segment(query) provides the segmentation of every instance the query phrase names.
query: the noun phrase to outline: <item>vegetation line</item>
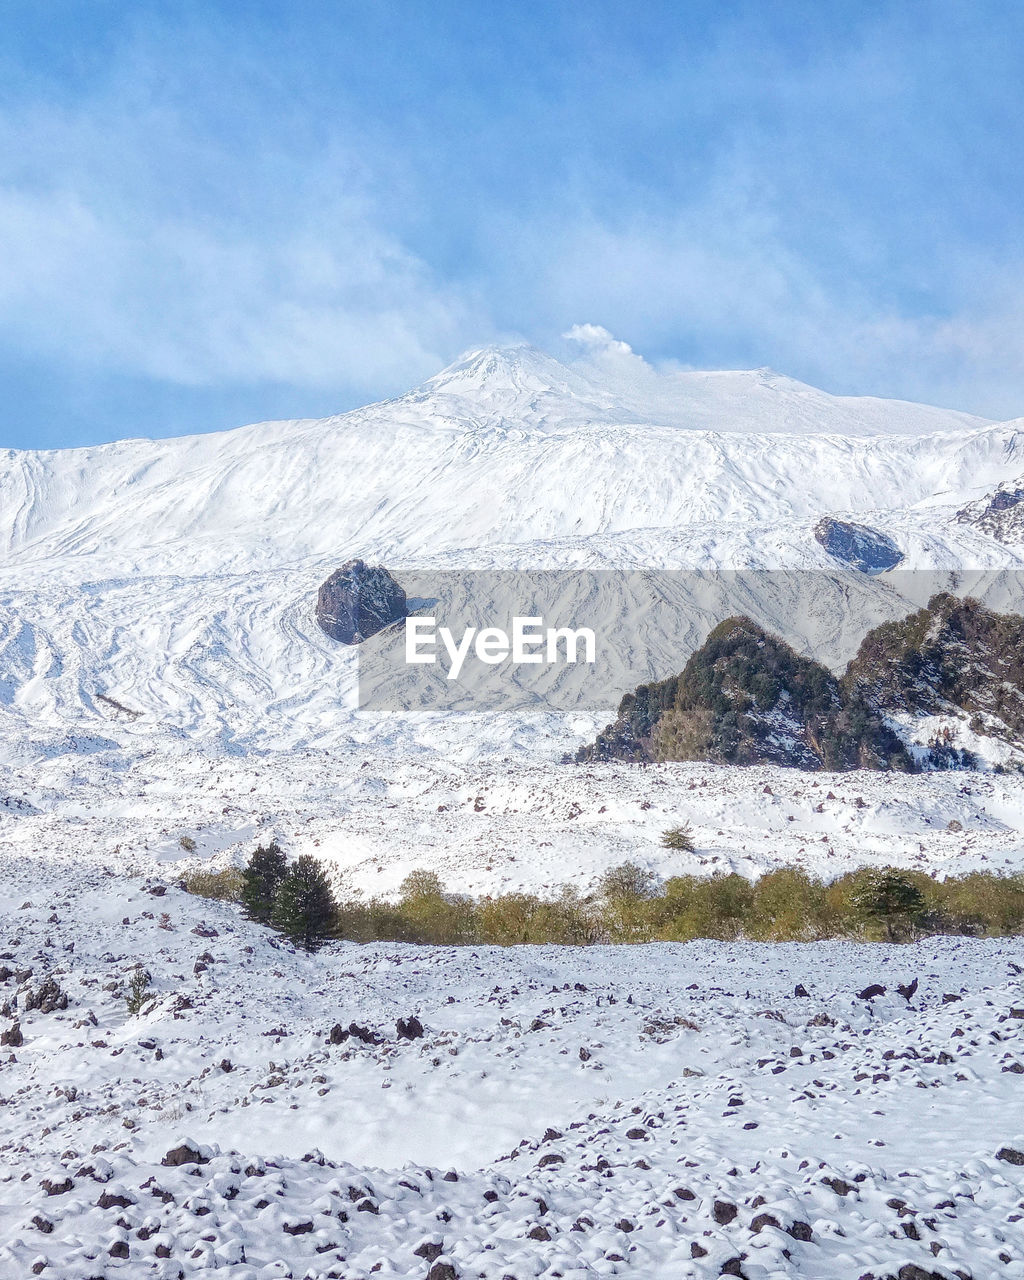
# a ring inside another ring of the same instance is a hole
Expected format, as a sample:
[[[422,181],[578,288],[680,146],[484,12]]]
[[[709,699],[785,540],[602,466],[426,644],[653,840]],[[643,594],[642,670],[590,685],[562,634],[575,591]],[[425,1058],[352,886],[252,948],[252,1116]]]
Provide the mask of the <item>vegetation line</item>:
[[[608,870],[594,893],[584,896],[569,884],[547,899],[521,891],[478,898],[448,892],[435,873],[417,869],[404,880],[397,901],[353,896],[337,901],[321,863],[307,854],[290,864],[278,846],[258,847],[244,870],[196,871],[185,878],[185,888],[197,895],[240,903],[251,918],[272,927],[310,951],[332,938],[358,942],[395,941],[440,945],[595,944],[697,940],[810,941],[834,939],[907,942],[929,935],[1008,936],[1024,934],[1024,876],[977,871],[939,881],[922,872],[894,868],[860,869],[828,884],[790,865],[768,872],[754,883],[735,873],[707,877],[675,876],[658,885],[653,873],[629,862]],[[666,844],[686,838],[685,828],[666,833]]]

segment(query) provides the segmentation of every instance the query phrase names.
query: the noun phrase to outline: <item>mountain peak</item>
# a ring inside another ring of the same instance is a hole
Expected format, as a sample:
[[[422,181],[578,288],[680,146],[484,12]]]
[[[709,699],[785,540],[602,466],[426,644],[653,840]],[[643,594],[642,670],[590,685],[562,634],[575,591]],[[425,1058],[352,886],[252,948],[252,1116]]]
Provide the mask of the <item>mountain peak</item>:
[[[494,344],[466,351],[455,361],[428,380],[425,386],[435,391],[469,394],[502,392],[577,391],[590,385],[582,377],[556,359],[529,343]]]
[[[610,397],[586,377],[537,348],[525,343],[497,344],[469,350],[414,391],[410,397],[417,402],[430,401],[443,417],[485,424],[547,430],[554,426],[562,427],[583,423],[607,422]]]

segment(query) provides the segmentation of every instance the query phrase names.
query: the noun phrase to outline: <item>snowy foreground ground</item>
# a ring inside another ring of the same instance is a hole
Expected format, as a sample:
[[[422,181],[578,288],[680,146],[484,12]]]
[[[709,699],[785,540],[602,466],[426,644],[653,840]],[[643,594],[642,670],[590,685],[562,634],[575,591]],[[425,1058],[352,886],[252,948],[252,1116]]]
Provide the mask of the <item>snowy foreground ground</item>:
[[[118,771],[101,747],[54,754],[30,776],[12,767],[0,831],[0,1002],[13,1000],[24,1043],[0,1049],[0,1277],[278,1277],[408,1276],[423,1280],[555,1276],[883,1278],[1024,1276],[1024,941],[933,940],[913,946],[712,944],[580,949],[453,949],[335,944],[313,957],[297,953],[226,905],[193,898],[176,888],[183,833],[215,867],[274,832],[294,851],[318,851],[358,888],[388,890],[414,865],[437,866],[458,889],[584,881],[630,854],[670,873],[656,838],[672,818],[693,818],[705,867],[805,860],[837,869],[870,858],[928,866],[1019,866],[1019,783],[964,775],[897,780],[679,766],[663,770],[368,764],[299,755],[267,761],[154,754]],[[124,988],[137,961],[151,972],[156,1005],[130,1018]],[[66,1009],[26,1008],[48,977],[68,999]],[[381,1041],[328,1043],[330,1028],[355,1022]],[[420,1019],[423,1038],[399,1038],[397,1018]],[[887,987],[874,1000],[857,997],[871,983]],[[895,989],[918,979],[909,1000]]]

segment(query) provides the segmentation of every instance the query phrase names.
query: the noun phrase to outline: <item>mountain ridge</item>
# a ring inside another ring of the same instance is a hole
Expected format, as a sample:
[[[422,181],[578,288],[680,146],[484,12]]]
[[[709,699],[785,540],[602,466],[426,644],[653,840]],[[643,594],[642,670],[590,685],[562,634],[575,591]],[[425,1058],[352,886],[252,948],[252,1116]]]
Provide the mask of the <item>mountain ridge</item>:
[[[1009,745],[1016,768],[1024,759],[1024,713],[1021,690],[1024,667],[1024,617],[987,610],[971,596],[961,600],[946,592],[933,595],[926,607],[868,630],[841,677],[746,617],[729,617],[714,627],[677,676],[638,687],[622,697],[616,720],[575,756],[577,762],[619,759],[638,762],[693,761],[732,765],[785,764],[808,770],[895,769],[902,771],[972,767],[978,760],[964,742],[990,738]]]
[[[522,346],[478,349],[403,396],[323,419],[292,419],[165,441],[133,440],[75,450],[0,454],[0,658],[3,664],[0,713],[28,726],[107,725],[105,695],[141,711],[138,732],[158,726],[235,741],[335,741],[353,732],[351,664],[317,633],[312,614],[318,585],[350,558],[401,568],[792,568],[831,572],[843,568],[813,536],[824,514],[873,528],[899,548],[901,567],[949,570],[1024,568],[1024,553],[955,518],[955,512],[1024,469],[1024,422],[994,424],[927,407],[915,410],[919,433],[849,434],[850,404],[765,371],[658,374],[627,349],[599,352],[569,366]],[[868,399],[855,402],[861,427],[885,416],[890,427],[908,425],[906,405]],[[684,386],[691,389],[691,426],[670,425],[664,404]],[[680,637],[653,637],[646,670],[663,673]],[[822,430],[786,433],[779,424],[808,421],[813,410]],[[623,635],[637,624],[627,616],[615,623]]]
[[[76,554],[141,556],[138,566],[162,570],[269,567],[316,555],[428,554],[437,550],[686,525],[698,521],[809,519],[837,511],[853,515],[930,500],[944,486],[959,506],[1003,479],[1014,456],[1024,457],[1024,429],[924,407],[865,399],[851,420],[848,401],[772,376],[769,398],[785,408],[765,411],[761,373],[655,373],[640,362],[643,385],[727,387],[725,394],[702,392],[684,404],[690,424],[685,430],[664,420],[662,392],[649,396],[647,419],[616,397],[610,375],[567,367],[533,348],[480,348],[404,396],[323,419],[284,419],[216,433],[157,441],[138,439],[65,451],[7,453],[0,460],[0,549],[11,558],[53,559]],[[197,556],[195,539],[218,539],[224,554]],[[884,418],[888,429],[881,435],[864,435],[863,428]],[[779,425],[808,424],[811,410],[815,431],[786,432]],[[897,434],[910,423],[930,428]]]

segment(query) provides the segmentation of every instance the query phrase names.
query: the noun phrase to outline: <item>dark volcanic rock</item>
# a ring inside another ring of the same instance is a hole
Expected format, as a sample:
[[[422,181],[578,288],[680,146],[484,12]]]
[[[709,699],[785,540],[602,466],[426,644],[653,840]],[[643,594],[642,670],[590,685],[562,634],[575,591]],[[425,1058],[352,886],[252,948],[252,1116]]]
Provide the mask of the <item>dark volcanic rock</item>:
[[[19,1021],[14,1021],[13,1025],[8,1029],[0,1033],[0,1046],[8,1046],[14,1048],[20,1047],[24,1044],[24,1040]]]
[[[320,587],[317,600],[316,619],[322,630],[333,639],[348,645],[358,644],[408,615],[406,594],[387,569],[381,566],[369,566],[360,559],[352,559],[334,572]]]
[[[328,1036],[328,1042],[333,1045],[339,1045],[352,1038],[368,1045],[380,1045],[384,1043],[384,1039],[372,1030],[352,1021],[346,1031],[340,1024],[335,1024]]]
[[[65,1010],[68,1006],[68,996],[53,977],[47,977],[36,992],[28,991],[24,998],[24,1008],[26,1012],[36,1010],[45,1013],[51,1013],[57,1010]]]
[[[160,1164],[167,1167],[177,1167],[188,1164],[205,1164],[209,1162],[208,1157],[202,1154],[197,1145],[187,1140],[177,1147],[167,1151]]]
[[[736,1217],[738,1212],[737,1206],[729,1202],[715,1199],[713,1203],[712,1208],[712,1216],[715,1222],[719,1225],[727,1225],[733,1221]]]
[[[1021,478],[1001,484],[998,489],[958,511],[956,517],[959,523],[972,525],[999,541],[1007,544],[1018,543],[1024,538],[1024,489]]]
[[[839,520],[829,516],[823,516],[814,528],[814,537],[832,557],[859,571],[868,574],[877,574],[893,568],[902,561],[903,555],[894,541],[886,535],[867,526]]]

